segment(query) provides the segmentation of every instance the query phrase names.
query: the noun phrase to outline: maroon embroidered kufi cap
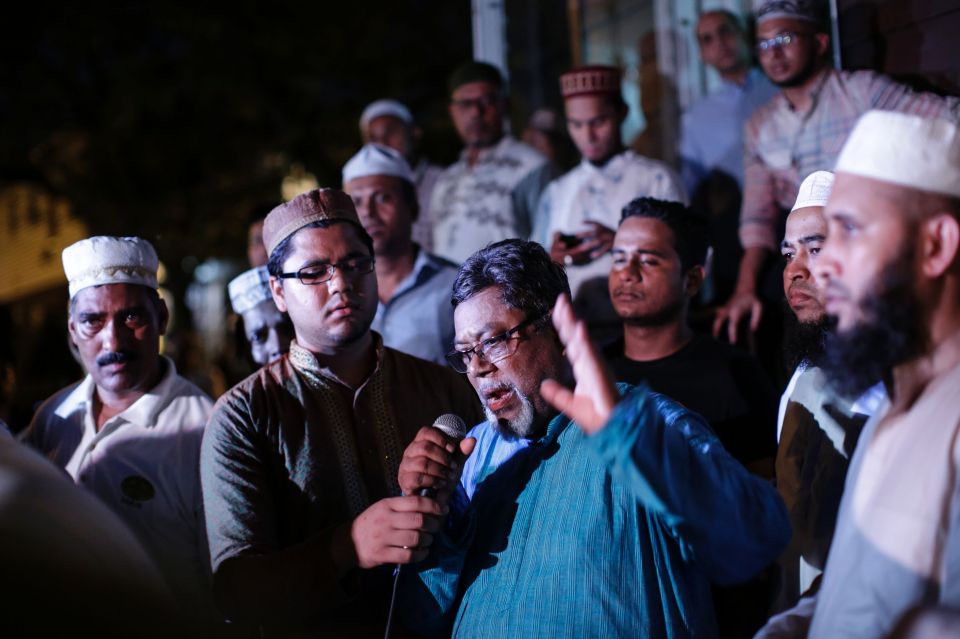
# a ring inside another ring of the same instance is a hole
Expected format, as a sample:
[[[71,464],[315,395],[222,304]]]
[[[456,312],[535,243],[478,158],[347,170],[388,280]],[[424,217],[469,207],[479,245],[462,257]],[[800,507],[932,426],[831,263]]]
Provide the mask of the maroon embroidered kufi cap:
[[[263,231],[263,239],[268,255],[272,254],[279,243],[303,227],[320,220],[341,220],[353,223],[362,228],[355,206],[351,198],[342,191],[329,188],[321,188],[304,193],[273,209],[264,220]]]
[[[611,66],[597,66],[578,67],[561,75],[560,80],[561,94],[565,98],[581,95],[621,95],[621,73],[619,68]]]

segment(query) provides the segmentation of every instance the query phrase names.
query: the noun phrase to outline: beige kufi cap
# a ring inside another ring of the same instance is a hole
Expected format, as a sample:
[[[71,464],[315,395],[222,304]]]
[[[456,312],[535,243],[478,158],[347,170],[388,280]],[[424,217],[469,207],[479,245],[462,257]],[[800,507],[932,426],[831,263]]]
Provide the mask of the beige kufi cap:
[[[919,190],[960,198],[960,131],[956,122],[935,118],[929,118],[897,112],[873,110],[861,116],[839,154],[834,172],[852,174]]]
[[[272,296],[269,286],[269,274],[266,266],[261,266],[246,271],[231,280],[228,285],[228,293],[234,312],[241,315],[268,300],[272,301]]]
[[[266,217],[263,228],[263,239],[268,255],[272,254],[277,245],[282,241],[303,227],[314,222],[324,220],[341,220],[353,223],[362,228],[352,199],[340,190],[328,188],[321,188],[304,193],[273,209]]]
[[[81,290],[88,287],[109,284],[138,284],[154,289],[158,287],[157,273],[159,264],[158,257],[152,245],[146,240],[135,237],[120,237],[96,236],[76,242],[62,250],[62,261],[65,274],[69,284],[69,294],[71,299]]]
[[[828,171],[816,171],[805,178],[801,184],[796,201],[791,210],[791,212],[801,208],[812,207],[824,207],[830,195],[834,180],[834,174]]]

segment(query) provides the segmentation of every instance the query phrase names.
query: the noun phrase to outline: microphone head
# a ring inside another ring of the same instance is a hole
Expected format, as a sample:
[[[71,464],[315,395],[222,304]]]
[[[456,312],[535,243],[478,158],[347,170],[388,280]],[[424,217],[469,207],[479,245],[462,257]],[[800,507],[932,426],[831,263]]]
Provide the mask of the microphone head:
[[[433,427],[438,429],[446,435],[451,438],[458,441],[462,440],[466,436],[467,428],[463,419],[456,415],[447,413],[449,414],[443,414],[436,418]]]

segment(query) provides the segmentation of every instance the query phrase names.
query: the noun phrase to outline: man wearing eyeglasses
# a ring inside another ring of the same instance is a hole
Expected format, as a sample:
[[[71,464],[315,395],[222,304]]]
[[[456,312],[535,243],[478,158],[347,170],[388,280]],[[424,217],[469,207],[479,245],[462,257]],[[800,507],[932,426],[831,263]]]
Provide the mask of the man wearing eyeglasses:
[[[443,171],[434,187],[429,208],[433,224],[433,251],[438,255],[459,264],[476,250],[492,242],[513,237],[529,237],[533,221],[519,216],[517,211],[527,209],[513,204],[522,195],[515,192],[522,179],[547,161],[540,153],[505,132],[504,125],[507,109],[504,81],[499,70],[487,63],[470,61],[455,70],[449,81],[450,97],[449,114],[465,147],[458,161]]]
[[[396,477],[402,451],[420,427],[430,424],[441,414],[454,413],[468,420],[481,416],[475,392],[451,370],[384,347],[380,336],[369,329],[378,303],[372,240],[361,225],[351,199],[339,190],[323,189],[306,193],[274,209],[264,222],[272,294],[278,309],[289,314],[296,335],[288,353],[234,387],[217,403],[202,444],[201,475],[215,591],[224,614],[240,627],[260,627],[262,636],[382,636],[389,591],[389,565],[420,560],[442,513],[438,503],[418,496],[401,496]]]
[[[435,533],[430,556],[406,575],[400,608],[417,631],[429,636],[480,637],[632,637],[717,636],[708,580],[731,583],[746,579],[774,559],[790,538],[785,509],[773,487],[749,473],[724,450],[701,417],[645,388],[616,387],[572,311],[566,274],[538,243],[507,239],[477,252],[462,266],[454,289],[456,344],[450,364],[465,372],[484,402],[487,418],[461,442],[460,456],[451,455],[451,443],[441,435],[424,428],[405,452],[398,481],[406,493],[425,487],[454,488],[445,524]]]
[[[845,71],[828,68],[829,33],[822,15],[825,4],[811,0],[761,0],[756,8],[756,46],[761,66],[770,80],[782,90],[776,97],[754,113],[745,129],[744,169],[745,179],[739,234],[744,253],[741,257],[735,292],[715,318],[714,333],[719,334],[726,324],[728,339],[735,342],[740,321],[749,317],[750,330],[758,329],[763,311],[762,297],[772,302],[782,297],[778,268],[773,258],[786,215],[796,198],[802,179],[815,171],[832,169],[840,149],[860,115],[871,109],[891,110],[960,120],[960,99],[916,92],[872,71]]]

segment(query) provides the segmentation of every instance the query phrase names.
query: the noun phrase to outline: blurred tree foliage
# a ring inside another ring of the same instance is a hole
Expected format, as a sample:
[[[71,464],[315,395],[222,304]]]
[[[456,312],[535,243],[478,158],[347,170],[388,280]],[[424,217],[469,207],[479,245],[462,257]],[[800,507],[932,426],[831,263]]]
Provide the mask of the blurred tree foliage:
[[[85,3],[38,1],[19,4],[15,15],[8,16],[0,46],[4,60],[0,69],[0,178],[34,173],[73,201],[75,211],[95,233],[137,234],[151,239],[170,268],[172,288],[182,290],[189,269],[178,268],[187,257],[243,257],[248,213],[259,202],[279,200],[279,183],[293,162],[301,163],[325,185],[340,185],[340,166],[358,147],[357,117],[371,99],[390,96],[406,101],[425,125],[428,154],[450,161],[458,145],[446,119],[446,75],[470,54],[470,4],[465,0],[413,0],[366,2],[136,2],[131,0]]]

